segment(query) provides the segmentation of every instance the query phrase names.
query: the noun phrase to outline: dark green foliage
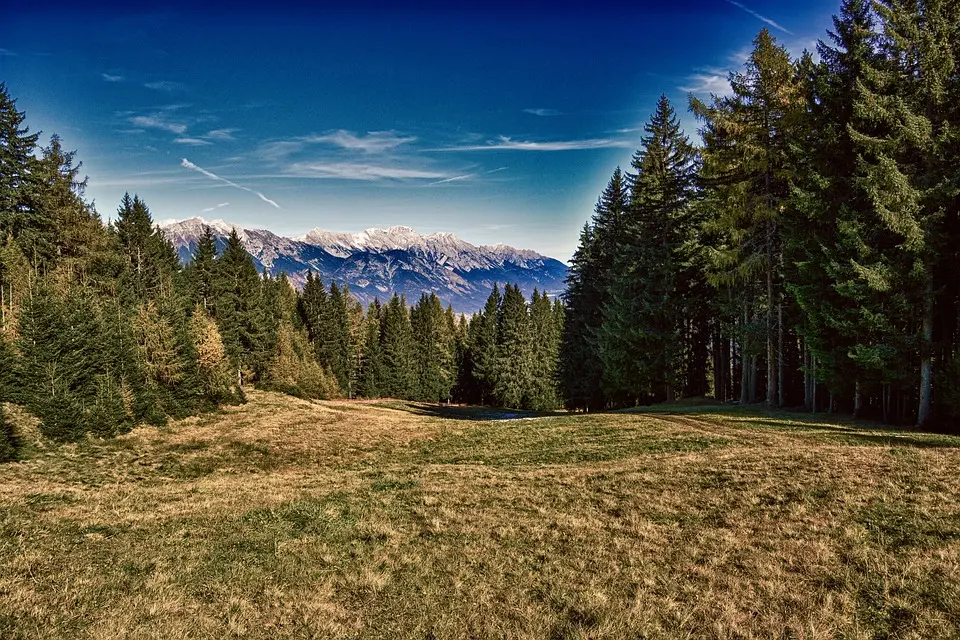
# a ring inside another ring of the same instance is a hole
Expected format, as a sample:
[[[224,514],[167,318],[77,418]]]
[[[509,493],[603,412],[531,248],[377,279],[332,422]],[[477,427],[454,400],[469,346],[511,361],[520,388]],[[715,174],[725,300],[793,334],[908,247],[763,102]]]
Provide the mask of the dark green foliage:
[[[598,410],[607,407],[607,399],[602,388],[603,366],[598,342],[603,322],[603,310],[629,211],[630,195],[628,181],[618,166],[596,205],[592,223],[586,225],[581,233],[580,243],[571,261],[565,296],[568,316],[564,331],[560,371],[566,406],[571,409]]]
[[[31,264],[37,267],[43,266],[54,254],[54,243],[52,237],[55,232],[55,221],[44,211],[35,209],[35,200],[39,197],[42,187],[37,178],[38,159],[34,155],[39,133],[29,133],[29,127],[24,124],[25,113],[16,109],[16,101],[8,93],[5,83],[0,83],[0,237],[12,236],[20,245]]]
[[[368,307],[363,323],[363,346],[359,376],[359,395],[368,398],[376,398],[381,396],[384,383],[384,378],[381,343],[383,309],[377,299]]]
[[[700,284],[705,282],[696,257],[698,246],[692,206],[696,152],[682,132],[672,107],[663,95],[650,122],[645,125],[641,149],[634,156],[630,203],[603,296],[602,323],[595,331],[595,343],[603,366],[602,382],[605,393],[615,404],[628,405],[650,401],[671,400],[681,395],[705,392],[705,384],[689,379],[697,374],[705,378],[706,349],[701,349],[699,359],[695,357],[696,341],[705,341],[702,309],[708,306]]]
[[[353,371],[350,325],[348,310],[349,293],[346,287],[341,288],[336,283],[331,282],[326,314],[322,334],[322,341],[318,347],[319,361],[332,372],[342,390],[349,394]]]
[[[7,419],[2,404],[0,404],[0,463],[18,459],[21,443],[12,425]]]
[[[455,376],[454,361],[454,339],[451,325],[437,296],[432,293],[428,295],[424,293],[411,311],[410,316],[413,340],[415,345],[414,356],[417,379],[417,398],[428,402],[450,401]]]
[[[179,258],[173,246],[154,225],[148,207],[136,194],[132,199],[129,193],[125,193],[117,212],[117,216],[113,223],[113,228],[122,250],[126,254],[127,264],[123,280],[133,299],[139,301],[172,295],[173,283],[173,276],[180,268]]]
[[[485,404],[493,400],[493,391],[497,383],[498,376],[497,355],[498,327],[500,323],[501,296],[498,286],[494,285],[483,310],[472,319],[470,325],[470,355],[469,362],[471,374],[475,381],[474,398],[481,404]]]
[[[533,368],[530,384],[529,399],[530,408],[540,411],[556,409],[560,405],[558,384],[558,363],[563,325],[562,306],[552,305],[547,295],[541,295],[535,288],[530,304],[529,322],[531,341],[531,364]]]
[[[207,226],[198,242],[196,250],[190,263],[185,269],[185,276],[190,302],[201,305],[206,312],[211,313],[214,307],[216,294],[217,266],[216,262],[217,254],[214,238],[211,228]]]
[[[226,351],[235,366],[240,372],[241,381],[255,377],[262,372],[269,359],[269,348],[267,330],[267,321],[263,296],[262,281],[236,230],[232,230],[221,257],[217,261],[214,312]]]
[[[25,405],[41,419],[41,431],[45,437],[60,441],[76,440],[85,434],[112,435],[128,430],[132,423],[131,409],[125,406],[122,412],[117,410],[117,400],[123,383],[142,382],[136,379],[137,367],[122,353],[110,348],[111,344],[103,338],[110,333],[103,314],[89,294],[82,291],[72,291],[59,295],[47,289],[39,289],[24,309],[20,321],[20,336],[16,345],[21,355],[19,362],[19,385],[12,399]]]
[[[496,363],[496,383],[493,390],[493,394],[498,406],[517,408],[524,408],[529,406],[533,372],[533,355],[528,308],[521,292],[518,287],[507,285],[504,289],[500,318],[497,334]]]
[[[381,330],[380,346],[383,377],[380,396],[404,399],[412,399],[418,394],[414,352],[415,347],[408,309],[404,298],[394,295],[384,309]]]

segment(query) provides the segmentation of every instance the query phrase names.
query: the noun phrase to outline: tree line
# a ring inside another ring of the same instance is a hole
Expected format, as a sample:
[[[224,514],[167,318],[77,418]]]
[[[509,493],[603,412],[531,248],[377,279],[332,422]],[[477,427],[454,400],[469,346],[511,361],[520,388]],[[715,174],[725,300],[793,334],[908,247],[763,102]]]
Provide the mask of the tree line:
[[[285,276],[260,275],[235,229],[220,252],[209,227],[199,240],[192,260],[184,267],[171,243],[154,223],[148,205],[136,195],[124,194],[111,224],[104,224],[94,206],[85,200],[81,166],[55,134],[42,149],[4,85],[0,83],[0,460],[16,458],[21,442],[3,410],[3,403],[18,404],[38,419],[42,437],[59,442],[122,434],[138,423],[156,424],[245,400],[244,388],[251,384],[309,398],[384,397],[435,402],[481,402],[521,408],[550,409],[560,405],[556,374],[564,307],[535,291],[529,303],[516,286],[495,287],[483,312],[468,318],[443,308],[437,295],[425,293],[412,306],[397,295],[364,309],[345,286],[309,274],[302,291],[296,291]]]
[[[729,75],[730,91],[704,101],[691,96],[688,106],[699,122],[700,146],[690,143],[668,98],[661,96],[628,171],[615,170],[582,232],[569,277],[560,371],[565,405],[588,411],[710,393],[720,401],[764,402],[771,407],[804,406],[811,410],[845,411],[898,423],[955,423],[960,414],[960,167],[960,4],[945,1],[845,0],[825,41],[795,61],[766,29],[758,34],[747,63]]]

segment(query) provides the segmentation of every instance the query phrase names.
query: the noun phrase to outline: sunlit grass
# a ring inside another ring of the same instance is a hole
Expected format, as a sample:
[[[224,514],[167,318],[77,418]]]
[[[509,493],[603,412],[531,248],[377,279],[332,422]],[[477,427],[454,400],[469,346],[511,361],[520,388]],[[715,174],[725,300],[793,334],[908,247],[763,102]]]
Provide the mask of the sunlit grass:
[[[785,638],[949,638],[960,634],[960,439],[883,429],[792,414],[768,414],[714,407],[602,415],[505,416],[488,410],[303,401],[272,393],[250,392],[250,404],[159,428],[142,428],[116,440],[52,448],[36,447],[25,462],[0,466],[0,638],[382,638],[405,637],[468,638]]]

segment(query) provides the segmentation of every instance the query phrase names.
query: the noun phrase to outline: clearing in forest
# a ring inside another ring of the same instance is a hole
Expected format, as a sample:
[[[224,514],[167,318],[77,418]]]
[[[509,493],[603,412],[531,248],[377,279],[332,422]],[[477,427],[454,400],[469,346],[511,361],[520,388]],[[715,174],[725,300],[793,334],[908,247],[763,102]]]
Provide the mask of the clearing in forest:
[[[535,417],[471,408],[442,408],[404,403],[309,402],[254,390],[247,405],[157,428],[140,428],[119,439],[31,450],[25,461],[0,466],[0,638],[427,638],[580,638],[959,637],[960,628],[960,438],[876,429],[803,416],[707,407],[643,412]]]

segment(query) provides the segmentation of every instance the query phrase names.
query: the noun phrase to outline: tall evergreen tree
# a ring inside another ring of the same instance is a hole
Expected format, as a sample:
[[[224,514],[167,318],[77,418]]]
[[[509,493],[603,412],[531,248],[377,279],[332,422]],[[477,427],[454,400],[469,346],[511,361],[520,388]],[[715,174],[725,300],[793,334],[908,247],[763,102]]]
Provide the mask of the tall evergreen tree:
[[[414,356],[418,381],[418,399],[430,402],[449,401],[454,382],[454,348],[453,335],[439,298],[432,292],[428,296],[425,292],[411,311],[411,325],[415,347]]]
[[[887,273],[865,269],[865,276],[875,278],[879,287],[903,292],[905,317],[890,319],[900,332],[899,345],[915,354],[919,362],[916,423],[924,426],[931,417],[934,359],[943,361],[943,352],[934,346],[937,307],[943,291],[937,276],[950,272],[944,257],[953,257],[956,223],[950,224],[958,206],[957,149],[960,141],[957,100],[958,38],[960,7],[954,2],[937,0],[918,2],[886,0],[877,4],[883,27],[881,41],[882,61],[867,68],[868,81],[859,83],[854,110],[875,127],[872,131],[853,131],[860,161],[859,185],[864,189],[874,212],[871,221],[899,241],[893,249],[884,248],[889,259]]]
[[[603,301],[601,326],[596,329],[598,350],[603,367],[603,382],[607,395],[627,404],[648,400],[672,400],[677,394],[706,385],[690,381],[683,373],[695,371],[705,378],[705,348],[698,351],[699,358],[694,361],[692,341],[696,335],[705,340],[703,325],[706,319],[701,309],[709,308],[709,300],[702,298],[703,288],[697,286],[702,278],[690,253],[697,247],[691,202],[695,172],[695,150],[681,130],[675,112],[665,96],[661,96],[650,122],[645,125],[641,148],[634,157],[630,208],[622,229]]]
[[[135,300],[141,301],[171,294],[173,274],[181,269],[179,259],[171,243],[154,224],[148,207],[136,194],[132,199],[129,193],[125,193],[112,226],[128,261],[127,278],[130,290]]]
[[[212,313],[214,307],[215,297],[216,267],[217,251],[212,229],[208,226],[204,226],[203,232],[198,241],[196,249],[190,262],[185,269],[185,277],[189,291],[190,302],[201,306],[208,313]]]
[[[531,360],[532,372],[530,386],[530,407],[536,410],[553,410],[559,406],[559,392],[557,376],[562,324],[558,319],[548,296],[534,289],[530,305]]]
[[[782,223],[787,207],[792,167],[789,161],[789,145],[802,113],[802,97],[797,71],[786,51],[765,28],[754,41],[754,48],[743,70],[730,75],[732,96],[715,96],[710,106],[692,97],[691,108],[704,124],[701,133],[705,144],[703,155],[705,184],[714,191],[712,228],[723,240],[712,249],[714,281],[732,285],[748,307],[758,302],[763,303],[752,313],[761,313],[765,320],[767,405],[777,407],[785,398],[779,382],[783,368],[784,329],[782,319],[784,309]],[[760,287],[762,298],[755,301],[749,290]]]
[[[378,300],[374,300],[369,306],[363,322],[363,347],[359,381],[359,394],[367,398],[376,398],[381,396],[384,383],[383,363],[380,342],[381,338],[383,309]]]
[[[261,279],[235,228],[228,238],[222,255],[217,261],[215,315],[227,353],[233,363],[240,382],[256,375],[263,367],[268,359],[265,347],[265,322],[261,283]]]
[[[38,161],[34,154],[40,133],[29,133],[29,127],[24,124],[26,114],[16,109],[16,101],[9,95],[5,83],[0,83],[0,237],[12,236],[19,244],[31,265],[37,268],[54,253],[49,233],[52,229],[52,221],[30,207],[30,198],[35,195],[39,186],[36,182],[35,172]]]
[[[530,406],[533,374],[533,353],[528,306],[518,286],[507,285],[504,290],[501,317],[498,327],[497,338],[496,382],[493,392],[499,406],[526,408]]]
[[[413,398],[417,393],[417,382],[414,355],[414,342],[408,309],[404,297],[394,294],[384,309],[380,343],[383,371],[383,383],[380,391],[383,396],[405,399]]]
[[[495,284],[487,300],[483,309],[471,322],[471,341],[470,346],[472,374],[476,382],[476,399],[481,404],[486,404],[492,400],[497,381],[498,370],[497,361],[497,332],[500,321],[501,305],[502,300],[499,287]]]
[[[346,394],[352,396],[353,365],[350,323],[348,307],[350,296],[346,286],[341,288],[335,282],[331,282],[325,321],[326,325],[322,334],[324,339],[318,352],[324,354],[320,361],[330,369],[337,380],[341,390]]]

